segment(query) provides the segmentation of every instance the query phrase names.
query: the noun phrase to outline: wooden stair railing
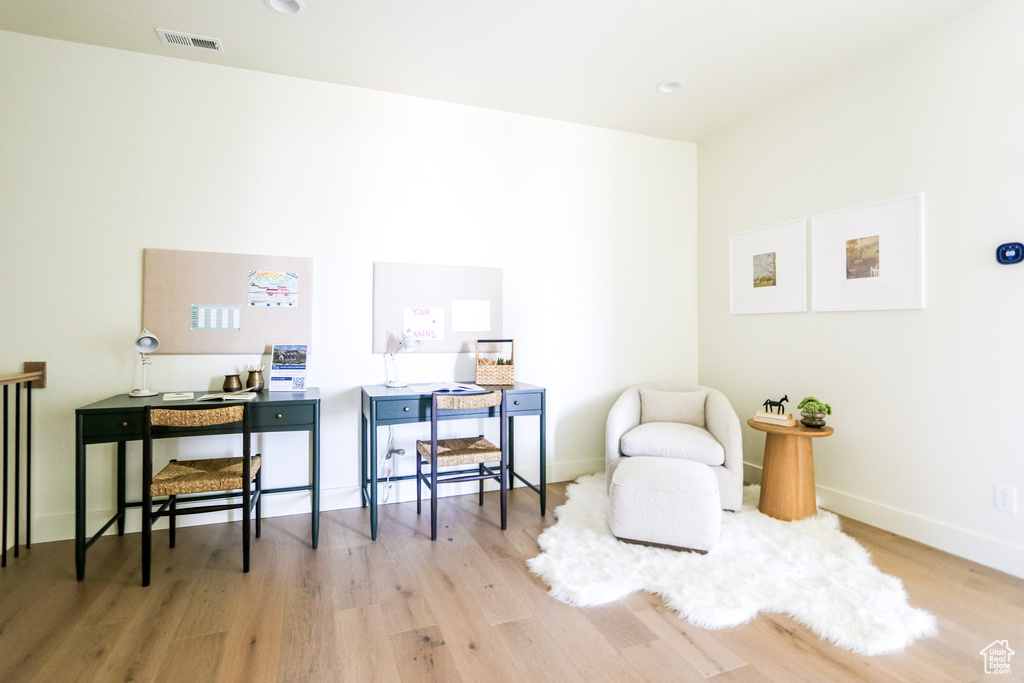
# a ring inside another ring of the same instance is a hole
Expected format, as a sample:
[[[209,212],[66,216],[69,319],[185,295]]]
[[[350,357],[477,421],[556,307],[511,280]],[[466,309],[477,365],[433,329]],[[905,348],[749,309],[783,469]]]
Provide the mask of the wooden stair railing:
[[[32,389],[46,387],[46,362],[24,362],[24,372],[0,376],[0,384],[3,388],[2,501],[2,540],[0,544],[0,567],[6,567],[9,505],[9,445],[10,441],[9,418],[9,385],[15,385],[14,416],[14,513],[13,517],[14,557],[19,557],[19,544],[21,497],[21,397],[24,392],[26,402],[25,435],[25,547],[29,548],[31,544],[31,423]]]

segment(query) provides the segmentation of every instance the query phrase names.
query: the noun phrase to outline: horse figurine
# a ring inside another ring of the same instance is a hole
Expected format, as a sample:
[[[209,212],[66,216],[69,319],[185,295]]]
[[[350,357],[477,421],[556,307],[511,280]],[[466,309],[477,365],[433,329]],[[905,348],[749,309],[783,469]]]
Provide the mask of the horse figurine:
[[[763,405],[766,412],[776,412],[781,415],[783,411],[783,403],[788,401],[788,395],[783,396],[779,401],[766,400]],[[774,408],[778,408],[777,412]]]

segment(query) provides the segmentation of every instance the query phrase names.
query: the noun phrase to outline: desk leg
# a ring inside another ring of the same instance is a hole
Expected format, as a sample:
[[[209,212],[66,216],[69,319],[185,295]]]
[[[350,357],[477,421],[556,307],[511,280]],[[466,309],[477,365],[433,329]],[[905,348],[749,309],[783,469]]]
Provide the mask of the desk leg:
[[[319,402],[314,405],[314,427],[311,433],[312,486],[311,495],[311,513],[312,519],[311,526],[312,548],[317,549],[318,545],[320,502],[320,445],[319,441],[320,429],[320,406]]]
[[[365,508],[368,506],[367,488],[367,452],[368,422],[365,414],[361,413],[360,424],[360,480],[362,507]]]
[[[541,515],[545,517],[546,511],[546,483],[547,479],[546,460],[546,393],[541,393],[541,404],[539,434],[540,488],[539,494]]]
[[[125,531],[126,517],[126,441],[119,441],[117,448],[117,511],[118,517],[117,528],[119,536],[123,536]]]
[[[515,418],[511,416],[507,418],[508,426],[508,455],[507,459],[508,475],[508,488],[511,489],[514,487],[515,475],[515,466],[514,447],[515,441],[514,422]]]
[[[76,415],[75,486],[75,552],[77,581],[83,581],[85,571],[85,553],[86,531],[85,527],[86,491],[86,465],[85,461],[86,449],[83,439],[83,419],[82,415]]]
[[[378,493],[377,470],[377,432],[375,408],[371,401],[368,442],[369,496],[371,535],[371,540],[376,540],[377,536],[378,516],[377,497]]]

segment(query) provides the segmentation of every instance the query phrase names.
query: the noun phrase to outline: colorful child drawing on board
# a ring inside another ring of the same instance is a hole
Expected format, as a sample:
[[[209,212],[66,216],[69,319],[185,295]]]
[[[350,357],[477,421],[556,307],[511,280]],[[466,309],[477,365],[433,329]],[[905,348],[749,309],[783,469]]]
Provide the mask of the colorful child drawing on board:
[[[248,302],[250,306],[281,308],[297,308],[299,291],[298,277],[296,273],[269,271],[250,271],[248,277]]]

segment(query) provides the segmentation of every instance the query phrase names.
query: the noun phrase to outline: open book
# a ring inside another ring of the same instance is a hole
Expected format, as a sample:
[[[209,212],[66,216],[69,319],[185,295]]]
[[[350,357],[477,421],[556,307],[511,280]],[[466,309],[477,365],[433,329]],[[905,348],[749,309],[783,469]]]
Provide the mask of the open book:
[[[415,388],[425,393],[442,392],[482,392],[487,390],[482,387],[469,383],[435,383],[433,384],[414,385]]]
[[[258,396],[249,389],[243,389],[234,392],[214,393],[204,395],[194,399],[197,401],[219,401],[242,400],[253,400]]]

